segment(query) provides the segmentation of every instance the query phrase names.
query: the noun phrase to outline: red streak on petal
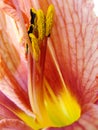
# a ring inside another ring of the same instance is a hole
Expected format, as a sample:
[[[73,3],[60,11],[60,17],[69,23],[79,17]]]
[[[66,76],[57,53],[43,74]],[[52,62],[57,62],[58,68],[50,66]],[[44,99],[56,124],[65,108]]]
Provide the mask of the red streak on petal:
[[[12,0],[4,0],[4,2],[14,8],[15,8],[14,4],[13,4]]]
[[[23,105],[24,103],[24,106],[30,110],[31,108],[29,102],[28,103],[29,100],[26,95],[26,93],[22,88],[21,86],[14,77],[10,70],[8,68],[3,59],[1,59],[1,64],[0,64],[3,71],[3,73],[9,80],[12,85],[11,88],[12,86],[12,91],[13,89],[16,95],[17,95],[19,99],[22,103]],[[8,87],[9,87],[9,86],[8,85]]]
[[[53,1],[53,3],[55,7],[55,19],[53,29],[51,36],[51,40],[57,60],[58,64],[64,80],[67,85],[68,89],[69,89],[77,96],[81,103],[93,101],[93,97],[94,99],[96,95],[95,88],[97,92],[95,77],[96,77],[98,66],[98,39],[98,30],[97,32],[98,21],[97,19],[94,15],[92,11],[93,7],[92,3],[87,1],[78,1],[69,0],[65,1]],[[52,64],[50,64],[50,68],[52,68]],[[39,1],[40,5],[42,4]],[[46,4],[47,6],[47,1]]]
[[[62,82],[61,79],[61,78],[58,72],[57,67],[53,59],[53,56],[50,52],[48,48],[47,49],[46,57],[45,68],[45,76],[51,88],[56,95],[57,95],[61,92],[62,88],[63,87],[64,87]]]

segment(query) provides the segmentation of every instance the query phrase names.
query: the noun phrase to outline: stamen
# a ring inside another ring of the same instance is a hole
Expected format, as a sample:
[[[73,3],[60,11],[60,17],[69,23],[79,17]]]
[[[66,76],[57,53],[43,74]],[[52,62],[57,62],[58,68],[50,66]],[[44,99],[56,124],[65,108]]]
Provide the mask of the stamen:
[[[42,10],[38,10],[37,13],[37,25],[38,29],[37,27],[38,31],[38,36],[39,40],[43,40],[43,39],[45,36],[45,18],[44,14]]]
[[[31,33],[30,32],[29,36],[31,40],[32,44],[32,48],[35,60],[37,61],[39,57],[40,53],[40,48],[38,43],[38,39],[34,36],[36,35],[34,35]]]
[[[50,5],[47,12],[46,19],[46,36],[50,36],[50,35],[52,28],[53,23],[54,11],[54,6],[52,5]]]
[[[31,24],[28,30],[28,34],[31,42],[32,44],[32,49],[34,56],[35,60],[38,60],[39,59],[40,51],[41,51],[40,48],[41,45],[40,44],[44,43],[40,41],[44,40],[45,37],[49,37],[50,35],[53,23],[54,9],[53,5],[50,5],[48,9],[46,17],[45,15],[41,9],[40,8],[37,12],[33,7],[30,11],[31,18],[30,22]],[[28,51],[28,48],[27,49]]]

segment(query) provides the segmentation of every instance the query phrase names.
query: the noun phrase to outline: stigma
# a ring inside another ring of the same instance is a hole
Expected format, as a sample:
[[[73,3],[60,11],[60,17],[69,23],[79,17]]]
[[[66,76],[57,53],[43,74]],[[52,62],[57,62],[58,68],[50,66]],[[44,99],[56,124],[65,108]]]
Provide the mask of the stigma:
[[[33,8],[31,8],[30,13],[31,17],[30,24],[28,31],[28,33],[32,46],[32,50],[34,59],[37,61],[38,61],[40,54],[41,49],[39,48],[41,48],[41,44],[44,39],[45,38],[50,36],[53,24],[54,10],[54,6],[52,5],[51,4],[48,8],[46,16],[44,13],[41,9],[37,10],[36,10]]]

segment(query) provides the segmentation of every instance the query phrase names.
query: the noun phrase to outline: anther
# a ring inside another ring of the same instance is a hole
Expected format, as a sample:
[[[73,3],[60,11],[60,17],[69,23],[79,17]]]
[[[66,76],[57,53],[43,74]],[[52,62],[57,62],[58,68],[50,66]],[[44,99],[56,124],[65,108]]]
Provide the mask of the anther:
[[[30,33],[29,36],[31,40],[32,47],[34,58],[37,62],[40,54],[40,48],[38,43],[38,39],[36,38],[34,34]]]
[[[54,6],[52,5],[50,5],[47,12],[46,17],[45,15],[41,9],[40,8],[37,12],[34,8],[31,8],[30,13],[31,17],[30,24],[31,24],[28,30],[28,34],[32,45],[32,49],[34,56],[35,60],[38,60],[40,53],[41,49],[40,51],[40,47],[39,43],[42,43],[42,41],[45,37],[49,37],[50,36],[53,24],[54,8]]]
[[[38,10],[37,13],[37,24],[38,34],[38,38],[39,40],[43,40],[43,39],[45,35],[45,16],[42,10]]]
[[[53,23],[54,11],[54,6],[52,5],[50,5],[47,12],[46,19],[46,36],[50,36],[50,35],[52,28]]]

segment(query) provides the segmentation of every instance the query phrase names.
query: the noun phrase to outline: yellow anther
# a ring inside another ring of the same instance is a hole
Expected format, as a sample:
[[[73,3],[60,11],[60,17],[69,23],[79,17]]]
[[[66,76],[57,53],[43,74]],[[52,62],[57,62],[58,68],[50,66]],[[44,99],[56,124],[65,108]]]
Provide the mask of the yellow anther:
[[[38,39],[36,38],[34,34],[30,33],[29,36],[31,38],[32,48],[35,60],[37,61],[39,57],[40,53],[40,48],[38,43]]]
[[[34,8],[31,8],[30,13],[31,17],[30,24],[30,28],[29,26],[28,33],[29,37],[32,44],[32,52],[33,50],[35,60],[38,60],[39,58],[40,53],[41,49],[40,51],[40,47],[39,43],[43,43],[39,41],[42,40],[43,40],[45,36],[49,36],[50,35],[53,23],[54,10],[54,6],[52,5],[50,5],[48,9],[46,17],[45,15],[41,9],[40,8],[37,12]],[[27,48],[27,50],[26,53],[28,50]]]
[[[38,34],[38,38],[39,40],[43,40],[43,39],[45,35],[45,29],[46,31],[45,26],[45,16],[42,10],[39,9],[36,14],[37,14],[37,24]]]
[[[46,36],[49,36],[50,35],[53,23],[54,10],[54,6],[52,5],[50,5],[47,11],[46,20]]]

